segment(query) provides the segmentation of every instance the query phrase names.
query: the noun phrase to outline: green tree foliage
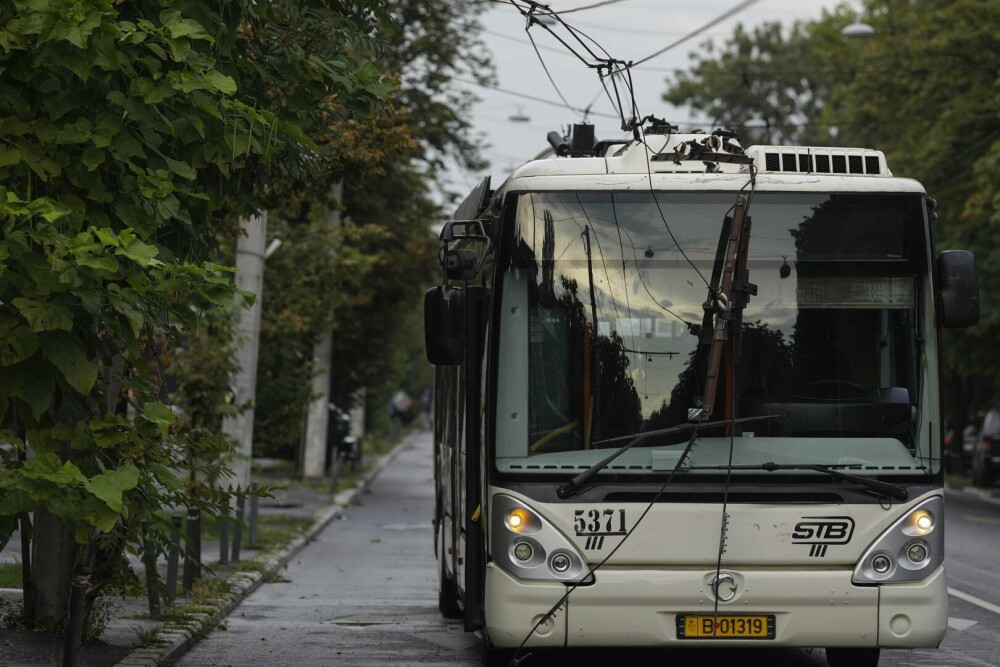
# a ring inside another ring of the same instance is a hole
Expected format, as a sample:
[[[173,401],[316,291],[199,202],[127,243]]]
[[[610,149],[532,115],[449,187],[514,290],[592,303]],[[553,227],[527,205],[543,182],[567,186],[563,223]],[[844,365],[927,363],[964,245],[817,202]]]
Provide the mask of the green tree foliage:
[[[740,24],[721,50],[710,39],[702,44],[703,53],[691,54],[692,66],[689,72],[677,71],[663,99],[674,105],[688,105],[713,118],[718,126],[738,128],[744,142],[763,144],[805,142],[818,139],[827,144],[826,131],[802,122],[817,117],[834,73],[820,59],[817,44],[811,40],[807,26],[797,22],[787,29],[779,22],[763,24],[749,32]],[[751,127],[743,128],[744,123],[752,120]]]
[[[346,409],[355,400],[357,388],[366,387],[373,418],[377,423],[392,392],[401,387],[415,395],[432,381],[422,350],[422,292],[434,279],[436,248],[429,227],[446,215],[432,199],[429,183],[448,160],[470,169],[483,165],[467,114],[475,99],[455,89],[451,78],[457,75],[489,82],[492,70],[478,42],[478,16],[486,2],[432,3],[421,0],[388,0],[387,10],[395,20],[379,29],[387,47],[370,53],[378,68],[398,75],[399,86],[392,97],[394,111],[381,115],[376,127],[361,127],[349,121],[336,124],[328,135],[336,148],[345,188],[341,204],[317,196],[272,215],[269,236],[283,240],[280,250],[269,259],[265,277],[255,430],[256,445],[262,454],[291,456],[301,441],[313,374],[313,348],[318,336],[334,331],[331,400]],[[336,232],[329,231],[320,202],[342,207],[343,219]]]
[[[26,435],[35,456],[24,462],[6,453],[0,476],[0,546],[8,540],[17,518],[42,507],[66,524],[79,545],[77,562],[96,566],[96,591],[126,564],[123,549],[138,542],[140,520],[160,520],[159,508],[193,503],[212,513],[223,509],[222,497],[206,492],[193,498],[177,472],[215,476],[219,468],[202,464],[226,446],[217,439],[190,438],[172,429],[176,416],[161,400],[160,354],[163,342],[186,332],[197,335],[201,315],[233,300],[230,270],[205,260],[218,232],[302,180],[321,181],[333,161],[321,140],[331,118],[350,114],[358,122],[380,106],[391,85],[367,58],[347,52],[358,42],[370,43],[371,21],[383,16],[378,2],[329,3],[300,1],[195,3],[181,1],[25,0],[0,4],[0,363],[0,420],[17,428],[2,438],[24,451]],[[123,416],[128,402],[134,407],[135,419]]]
[[[494,83],[492,64],[481,40],[479,16],[488,4],[488,0],[466,0],[462,2],[428,2],[424,0],[388,0],[388,9],[395,20],[381,33],[388,46],[379,56],[378,61],[386,71],[403,73],[402,84],[394,96],[396,104],[407,111],[413,135],[421,144],[419,158],[435,172],[443,167],[446,160],[454,160],[461,169],[482,170],[486,165],[479,151],[478,140],[470,121],[471,110],[477,99],[465,90],[457,89],[452,79],[457,76],[472,79],[485,85]]]
[[[1000,333],[1000,267],[994,266],[997,144],[1000,133],[1000,40],[995,29],[1000,23],[1000,5],[989,0],[867,0],[860,15],[844,6],[814,22],[796,24],[783,32],[774,24],[749,33],[740,28],[721,51],[694,57],[691,72],[675,74],[664,97],[675,104],[688,104],[735,126],[756,115],[771,121],[771,137],[742,132],[752,142],[772,140],[828,145],[864,146],[884,150],[894,175],[917,178],[940,203],[934,231],[938,248],[963,247],[975,251],[981,272],[983,323],[968,332],[948,332],[946,361],[953,372],[951,398],[964,395],[957,403],[982,403],[1000,398],[1000,375],[989,361],[994,357],[992,343]],[[858,19],[874,27],[875,35],[864,39],[843,37],[841,28]],[[989,387],[977,397],[969,396],[969,387]],[[746,72],[751,86],[738,84]],[[955,412],[965,412],[967,405],[958,405]]]
[[[346,406],[358,387],[369,387],[377,396],[380,389],[384,396],[403,386],[411,392],[430,383],[429,367],[422,355],[415,359],[408,341],[422,341],[422,325],[413,327],[415,316],[422,316],[422,294],[438,279],[437,244],[430,231],[430,225],[441,218],[440,209],[429,197],[427,181],[414,169],[405,164],[386,163],[384,175],[372,174],[359,178],[346,193],[345,204],[349,217],[346,224],[352,229],[346,243],[361,257],[373,258],[364,272],[349,270],[341,271],[338,286],[350,299],[341,306],[334,328],[334,348],[335,370],[331,394],[334,401]]]

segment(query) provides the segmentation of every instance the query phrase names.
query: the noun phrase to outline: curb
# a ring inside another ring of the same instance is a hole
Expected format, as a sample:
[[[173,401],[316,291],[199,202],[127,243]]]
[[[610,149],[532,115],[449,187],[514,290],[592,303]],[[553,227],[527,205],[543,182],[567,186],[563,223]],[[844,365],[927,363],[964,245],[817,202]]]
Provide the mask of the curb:
[[[377,460],[373,467],[354,488],[337,493],[331,504],[318,511],[310,528],[283,548],[263,559],[260,571],[238,572],[227,579],[231,587],[227,594],[206,602],[202,605],[203,613],[190,614],[184,621],[173,621],[165,623],[155,632],[155,639],[160,645],[134,649],[113,667],[167,667],[175,662],[227,617],[231,611],[292,559],[363,492],[378,475],[410,442],[412,436],[408,435]]]
[[[1000,499],[989,490],[975,487],[961,486],[950,484],[945,484],[945,492],[950,494],[966,496],[991,504],[1000,505]]]

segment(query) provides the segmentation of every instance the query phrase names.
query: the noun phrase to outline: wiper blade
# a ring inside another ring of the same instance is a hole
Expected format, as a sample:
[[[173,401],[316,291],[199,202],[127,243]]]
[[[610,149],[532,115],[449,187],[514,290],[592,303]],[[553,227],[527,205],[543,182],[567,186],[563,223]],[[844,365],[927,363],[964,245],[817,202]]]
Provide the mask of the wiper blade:
[[[780,464],[771,462],[761,464],[724,466],[694,466],[689,469],[696,470],[762,470],[770,472],[782,470],[810,470],[825,473],[833,477],[854,482],[888,498],[905,501],[909,498],[909,492],[905,487],[859,475],[844,472],[828,466],[819,464]]]
[[[778,418],[780,415],[763,415],[731,420],[722,420],[711,422],[691,423],[607,440],[600,442],[609,442],[629,438],[634,438],[604,459],[596,463],[567,482],[557,488],[557,494],[560,499],[566,499],[574,495],[597,474],[617,458],[634,446],[651,437],[657,436],[728,425],[732,425]]]

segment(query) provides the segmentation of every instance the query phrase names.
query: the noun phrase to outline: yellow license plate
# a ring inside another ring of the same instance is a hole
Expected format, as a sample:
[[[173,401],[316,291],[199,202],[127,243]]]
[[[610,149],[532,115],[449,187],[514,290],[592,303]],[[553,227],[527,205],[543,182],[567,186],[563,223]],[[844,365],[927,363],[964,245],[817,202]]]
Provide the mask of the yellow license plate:
[[[774,633],[775,619],[774,615],[718,615],[685,614],[677,616],[677,625],[678,639],[774,639]]]

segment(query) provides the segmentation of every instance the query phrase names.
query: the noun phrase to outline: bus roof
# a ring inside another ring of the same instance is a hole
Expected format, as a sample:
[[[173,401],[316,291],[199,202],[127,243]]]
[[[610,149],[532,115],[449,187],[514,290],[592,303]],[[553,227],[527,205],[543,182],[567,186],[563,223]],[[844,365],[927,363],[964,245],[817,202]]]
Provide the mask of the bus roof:
[[[727,145],[732,151],[713,149],[709,156],[720,158],[718,162],[680,155],[692,146],[704,145],[709,135],[697,134],[648,135],[640,142],[633,141],[609,145],[602,157],[540,157],[518,167],[498,189],[498,194],[517,191],[586,190],[609,191],[637,191],[652,190],[736,191],[746,184],[753,164],[757,171],[756,191],[827,192],[878,192],[925,193],[924,188],[915,180],[892,177],[882,151],[858,148],[781,146],[752,146],[743,153],[736,143]]]

